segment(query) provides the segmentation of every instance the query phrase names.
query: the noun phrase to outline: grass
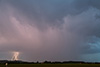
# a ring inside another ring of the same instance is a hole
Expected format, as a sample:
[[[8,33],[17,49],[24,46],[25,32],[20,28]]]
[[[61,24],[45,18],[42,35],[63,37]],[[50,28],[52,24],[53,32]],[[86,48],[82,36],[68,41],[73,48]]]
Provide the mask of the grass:
[[[100,64],[9,64],[8,67],[100,67]],[[5,65],[4,64],[0,64],[0,67],[5,67]]]

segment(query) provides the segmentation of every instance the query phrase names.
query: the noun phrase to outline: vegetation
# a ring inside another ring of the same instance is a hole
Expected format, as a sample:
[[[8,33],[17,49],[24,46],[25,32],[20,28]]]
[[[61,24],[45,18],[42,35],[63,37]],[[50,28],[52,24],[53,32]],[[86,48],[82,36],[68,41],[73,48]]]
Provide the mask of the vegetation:
[[[100,62],[90,62],[76,61],[65,61],[61,62],[57,61],[53,62],[49,61],[40,62],[36,61],[38,62],[32,62],[18,61],[12,61],[4,60],[0,60],[0,67],[6,67],[5,64],[8,63],[7,67],[100,67]]]

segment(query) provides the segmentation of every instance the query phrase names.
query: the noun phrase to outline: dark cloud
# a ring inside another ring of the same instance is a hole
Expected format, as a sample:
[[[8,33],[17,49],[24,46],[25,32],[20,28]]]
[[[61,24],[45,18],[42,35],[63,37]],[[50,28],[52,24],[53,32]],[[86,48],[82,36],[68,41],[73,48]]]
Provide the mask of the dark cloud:
[[[90,7],[99,8],[99,3],[98,1],[100,0],[93,1],[95,0],[87,0],[83,1],[77,0],[69,0],[71,1],[67,0],[61,0],[63,1],[59,0],[60,1],[56,0],[41,0],[43,1],[37,0],[31,0],[27,1],[27,0],[22,1],[24,0],[19,0],[15,1],[13,0],[8,1],[11,2],[9,3],[13,5],[13,7],[14,7],[21,11],[21,13],[28,17],[30,19],[36,20],[37,21],[36,24],[38,24],[40,26],[39,24],[42,23],[46,23],[47,21],[50,25],[54,25],[54,26],[64,23],[62,22],[57,22],[57,20],[63,20],[61,19],[67,15],[71,14],[72,15],[77,15],[89,9]]]

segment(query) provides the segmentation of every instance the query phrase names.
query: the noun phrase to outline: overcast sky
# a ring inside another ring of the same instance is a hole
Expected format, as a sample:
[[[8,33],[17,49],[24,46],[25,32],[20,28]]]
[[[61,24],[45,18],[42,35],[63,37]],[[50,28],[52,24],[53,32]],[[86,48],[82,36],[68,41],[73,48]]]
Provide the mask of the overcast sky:
[[[66,61],[70,60],[93,61],[100,61],[100,0],[0,0],[0,59],[11,59],[13,55],[13,52],[19,52],[19,54],[18,59],[22,60],[33,61],[43,61],[47,60],[52,61]]]

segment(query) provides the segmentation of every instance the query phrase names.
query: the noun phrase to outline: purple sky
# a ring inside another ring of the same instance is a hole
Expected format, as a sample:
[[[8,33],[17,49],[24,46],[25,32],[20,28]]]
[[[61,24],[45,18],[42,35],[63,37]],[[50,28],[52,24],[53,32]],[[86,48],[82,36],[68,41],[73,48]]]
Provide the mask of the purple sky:
[[[15,54],[13,53],[18,53],[19,56],[18,57],[19,60],[36,61],[43,61],[47,60],[54,61],[65,61],[72,60],[91,61],[100,61],[100,16],[100,0],[0,0],[0,59],[11,59]]]

